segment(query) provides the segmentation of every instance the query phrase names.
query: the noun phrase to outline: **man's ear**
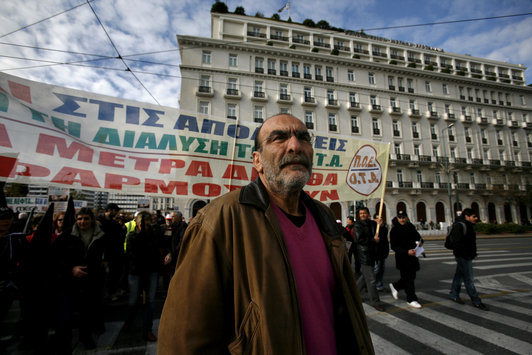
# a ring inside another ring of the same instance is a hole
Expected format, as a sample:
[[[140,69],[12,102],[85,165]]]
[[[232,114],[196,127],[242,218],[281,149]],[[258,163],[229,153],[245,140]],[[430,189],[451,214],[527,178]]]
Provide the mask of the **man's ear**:
[[[263,170],[262,159],[261,153],[257,151],[254,151],[252,156],[253,158],[253,163],[255,168],[259,174],[262,174]]]

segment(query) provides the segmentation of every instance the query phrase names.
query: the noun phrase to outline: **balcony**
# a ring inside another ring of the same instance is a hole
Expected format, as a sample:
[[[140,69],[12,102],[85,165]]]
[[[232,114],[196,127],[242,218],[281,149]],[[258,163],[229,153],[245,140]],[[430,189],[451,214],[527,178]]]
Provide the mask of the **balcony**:
[[[434,140],[438,140],[438,138],[437,134],[433,133],[431,135],[431,139]]]
[[[395,54],[390,54],[390,58],[393,59],[403,61],[405,61],[405,57],[403,56],[402,56]]]
[[[314,123],[312,122],[305,122],[305,124],[308,130],[309,129],[314,129]]]
[[[420,136],[419,132],[412,132],[413,138],[415,139],[419,139],[420,137]]]
[[[333,124],[329,124],[329,131],[334,132],[338,131],[337,130],[337,125]]]
[[[349,104],[348,109],[350,111],[357,111],[357,112],[362,110],[360,103],[353,101],[352,100]]]
[[[393,85],[389,85],[389,90],[395,91],[395,86]]]
[[[498,126],[503,126],[504,124],[504,120],[502,119],[493,119],[493,125]]]
[[[468,136],[466,136],[465,139],[466,143],[471,143],[472,142],[472,138]]]
[[[405,92],[405,87],[401,86],[399,86],[398,89],[398,91],[403,92]]]
[[[486,117],[478,117],[477,119],[477,123],[483,125],[487,125],[488,123],[488,118]]]
[[[302,44],[306,45],[310,45],[310,41],[308,40],[303,39],[299,38],[293,38],[292,41],[294,43]]]
[[[300,78],[300,73],[298,72],[292,72],[292,77],[295,78]]]
[[[371,106],[370,104],[370,112],[375,113],[382,113],[383,111],[381,105],[376,104],[372,104]]]
[[[421,182],[421,188],[424,189],[433,189],[434,187],[434,183],[432,182]]]
[[[421,59],[416,58],[412,57],[408,57],[408,62],[415,63],[420,63],[418,64],[422,63]]]
[[[414,93],[415,92],[414,88],[408,88],[408,93]]]
[[[290,94],[284,94],[282,92],[279,96],[278,103],[292,103],[292,99]]]
[[[304,75],[304,79],[308,79],[310,80],[312,79],[312,75],[308,73],[305,73]]]
[[[341,106],[338,104],[338,100],[334,99],[327,99],[327,104],[326,102],[325,107],[330,108],[338,108]]]
[[[414,117],[418,118],[422,116],[421,115],[419,109],[409,109],[409,111],[408,115],[411,117]]]
[[[288,76],[289,74],[287,70],[280,70],[280,75],[283,76]]]
[[[413,187],[413,183],[410,181],[399,181],[398,184],[399,188],[411,188]]]
[[[227,91],[226,92],[224,96],[226,98],[241,98],[241,97],[240,93],[238,89],[229,88],[225,90]]]
[[[501,166],[501,164],[500,160],[490,159],[489,161],[489,165],[492,166]]]
[[[393,136],[396,137],[400,137],[401,135],[399,130],[393,130]]]
[[[276,75],[276,69],[268,69],[268,74],[271,75]]]
[[[470,188],[470,184],[466,183],[458,183],[457,185],[456,183],[457,189],[462,190],[469,190]]]
[[[270,37],[270,39],[275,40],[288,42],[289,40],[289,38],[284,36],[280,35],[271,34]]]
[[[330,44],[322,42],[316,41],[314,41],[313,44],[316,47],[330,48]]]
[[[334,77],[330,76],[327,76],[326,79],[327,82],[334,82]]]
[[[472,119],[471,115],[461,115],[461,120],[462,122],[471,123],[472,121]]]
[[[267,99],[265,93],[266,92],[260,91],[254,91],[253,93],[253,97],[252,95],[251,100],[256,101],[263,102],[267,101]]]
[[[263,118],[255,117],[254,120],[254,122],[259,123],[263,123],[264,121],[264,119]]]
[[[437,111],[427,111],[426,115],[429,120],[437,120],[439,119],[439,115]]]
[[[487,145],[488,143],[488,139],[486,138],[482,138],[481,141],[483,145]]]
[[[502,139],[498,139],[497,142],[498,145],[501,146],[503,145],[503,140]]]
[[[248,38],[249,37],[266,38],[266,34],[258,32],[256,32],[248,31],[247,34]]]
[[[372,53],[374,57],[375,56],[386,58],[389,56],[385,53],[377,51],[373,51]]]
[[[381,133],[380,134],[380,129],[378,128],[373,128],[373,135],[380,135]]]
[[[319,81],[323,81],[323,76],[321,75],[316,74],[315,76],[315,80]]]
[[[450,142],[454,142],[455,140],[455,136],[453,135],[449,135],[448,138]]]
[[[264,68],[256,67],[255,69],[255,73],[259,73],[263,74],[264,72]]]
[[[358,133],[356,134],[360,133],[360,130],[358,126],[352,126],[351,129],[352,133]]]
[[[353,51],[354,53],[365,54],[365,55],[369,55],[369,51],[365,49],[361,48],[354,48]]]
[[[455,121],[456,119],[456,117],[454,113],[446,113],[445,115],[445,119],[448,121]]]
[[[205,97],[212,97],[214,96],[214,92],[210,86],[199,86],[196,92],[196,96]]]
[[[317,103],[314,97],[310,96],[304,96],[304,98],[302,104],[304,106],[317,106]]]
[[[396,115],[398,116],[402,115],[401,109],[400,107],[392,106],[391,108],[390,106],[390,111],[388,112],[392,115]]]

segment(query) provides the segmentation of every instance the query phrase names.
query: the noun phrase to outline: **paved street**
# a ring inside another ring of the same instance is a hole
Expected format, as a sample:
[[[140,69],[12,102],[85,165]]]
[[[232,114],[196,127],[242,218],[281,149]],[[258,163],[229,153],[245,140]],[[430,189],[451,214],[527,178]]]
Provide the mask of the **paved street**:
[[[426,240],[426,258],[421,258],[421,269],[416,280],[417,293],[424,308],[417,310],[407,307],[404,293],[399,292],[399,300],[394,300],[388,290],[380,294],[386,305],[386,312],[378,312],[371,307],[364,305],[377,354],[484,354],[488,353],[507,354],[532,354],[532,238],[479,239],[479,257],[474,263],[476,286],[483,300],[490,308],[489,313],[472,307],[464,288],[461,295],[466,304],[460,305],[448,300],[448,293],[455,266],[453,254],[444,248],[442,240]],[[137,317],[137,327],[127,332],[122,330],[126,309],[125,300],[106,305],[106,332],[97,339],[98,350],[86,351],[80,343],[76,345],[74,354],[156,354],[157,344],[144,342],[141,337],[141,316]],[[393,254],[388,258],[385,276],[386,285],[399,277]],[[164,295],[159,292],[156,307],[154,330],[156,335]],[[16,349],[15,340],[11,339],[10,354],[24,354]],[[2,342],[10,342],[9,336],[2,336]]]

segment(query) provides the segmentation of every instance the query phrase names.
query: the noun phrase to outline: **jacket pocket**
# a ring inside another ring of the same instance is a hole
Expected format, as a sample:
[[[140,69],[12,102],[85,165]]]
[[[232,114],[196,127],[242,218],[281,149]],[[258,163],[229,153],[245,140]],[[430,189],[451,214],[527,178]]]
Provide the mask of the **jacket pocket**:
[[[236,339],[228,345],[228,349],[231,354],[256,354],[257,351],[262,352],[258,347],[256,343],[260,337],[258,336],[259,331],[260,317],[257,304],[251,301],[248,306],[241,323]]]

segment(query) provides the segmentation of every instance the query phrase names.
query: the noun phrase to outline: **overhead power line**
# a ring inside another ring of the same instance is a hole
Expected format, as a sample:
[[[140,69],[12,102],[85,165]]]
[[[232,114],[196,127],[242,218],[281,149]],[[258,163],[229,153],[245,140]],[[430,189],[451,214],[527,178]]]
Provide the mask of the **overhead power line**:
[[[428,23],[419,24],[405,25],[391,26],[372,28],[364,28],[363,31],[370,31],[381,30],[394,29],[405,28],[416,27],[436,25],[457,23],[468,22],[497,19],[513,17],[526,16],[532,15],[532,11],[528,13],[515,14],[498,16],[467,19],[457,20],[444,21]]]

